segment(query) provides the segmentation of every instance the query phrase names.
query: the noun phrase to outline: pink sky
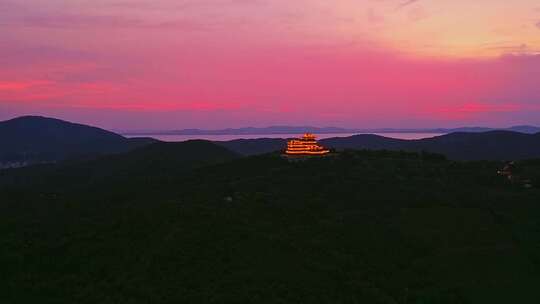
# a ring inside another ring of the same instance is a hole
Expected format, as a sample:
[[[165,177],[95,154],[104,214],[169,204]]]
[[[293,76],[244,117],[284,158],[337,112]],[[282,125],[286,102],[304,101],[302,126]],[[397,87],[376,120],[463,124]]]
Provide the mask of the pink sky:
[[[0,8],[0,120],[22,115],[46,115],[113,129],[213,128],[279,125],[303,125],[357,127],[447,127],[473,125],[502,127],[517,124],[540,124],[540,3],[536,0],[443,0],[295,0],[1,0]]]

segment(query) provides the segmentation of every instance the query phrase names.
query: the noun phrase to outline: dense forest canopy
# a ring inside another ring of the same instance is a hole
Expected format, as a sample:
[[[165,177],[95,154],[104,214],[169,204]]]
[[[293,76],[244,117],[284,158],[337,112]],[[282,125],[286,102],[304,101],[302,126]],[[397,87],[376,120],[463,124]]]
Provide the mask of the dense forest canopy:
[[[289,163],[277,153],[242,158],[210,143],[190,142],[179,145],[164,145],[88,162],[77,162],[0,171],[0,222],[2,279],[0,297],[6,303],[38,302],[43,303],[137,303],[158,302],[203,303],[503,303],[515,302],[530,303],[540,300],[536,291],[540,278],[540,189],[511,183],[497,173],[506,163],[496,161],[456,162],[436,154],[382,151],[345,151],[336,156]],[[523,176],[538,181],[540,162],[531,160],[517,163]],[[198,159],[181,160],[199,148],[212,149]]]

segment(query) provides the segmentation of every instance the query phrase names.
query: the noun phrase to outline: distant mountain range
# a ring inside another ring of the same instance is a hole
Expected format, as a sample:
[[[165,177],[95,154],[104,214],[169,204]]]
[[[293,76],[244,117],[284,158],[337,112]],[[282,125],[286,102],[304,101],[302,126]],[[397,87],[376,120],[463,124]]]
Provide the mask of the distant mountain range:
[[[97,128],[50,118],[31,116],[27,116],[0,122],[0,168],[25,166],[37,163],[55,162],[67,160],[93,159],[103,155],[118,154],[134,151],[133,153],[118,156],[117,162],[129,162],[134,166],[164,166],[178,162],[177,156],[185,155],[183,145],[163,143],[151,138],[135,138],[129,139],[115,133]],[[404,140],[389,138],[371,134],[363,134],[346,137],[327,138],[320,141],[324,146],[338,150],[351,149],[422,151],[444,154],[450,159],[461,160],[510,160],[540,158],[540,133],[529,134],[535,127],[519,126],[508,130],[482,131],[475,127],[473,132],[457,132],[435,137],[417,140]],[[196,141],[189,146],[190,155],[199,154],[203,156],[211,150],[218,154],[228,157],[235,155],[245,156],[282,151],[286,145],[286,139],[263,139],[246,139],[218,142]],[[307,129],[263,128],[272,132],[301,133]],[[151,153],[154,159],[163,159],[162,164],[152,161],[151,165],[145,163],[147,153]],[[323,129],[307,130],[316,133],[325,133],[321,130],[336,132],[336,129]],[[231,151],[230,155],[223,151]],[[383,131],[390,132],[390,128]],[[110,164],[115,165],[116,160]],[[440,132],[444,129],[436,129]]]
[[[241,128],[232,128],[213,130],[193,129],[171,130],[144,130],[120,131],[121,134],[130,136],[135,135],[253,135],[276,134],[298,134],[307,132],[318,134],[336,134],[359,133],[363,134],[380,133],[429,133],[442,134],[458,132],[485,132],[497,130],[501,130],[532,134],[540,132],[540,127],[524,125],[520,126],[513,126],[509,128],[464,127],[458,128],[374,128],[370,129],[354,128],[324,127],[300,126],[275,126],[260,128],[251,127]]]

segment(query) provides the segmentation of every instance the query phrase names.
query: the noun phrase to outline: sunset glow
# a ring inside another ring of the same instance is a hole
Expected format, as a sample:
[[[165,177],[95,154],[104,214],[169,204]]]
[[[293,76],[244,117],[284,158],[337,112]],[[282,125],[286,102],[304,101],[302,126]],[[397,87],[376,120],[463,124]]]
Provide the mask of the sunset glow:
[[[514,124],[540,124],[540,3],[536,0],[425,1],[421,0],[300,0],[296,1],[264,0],[2,0],[0,8],[0,120],[28,114],[48,115],[114,129],[215,128],[278,125],[306,125],[354,127],[448,127],[468,125],[507,126]]]

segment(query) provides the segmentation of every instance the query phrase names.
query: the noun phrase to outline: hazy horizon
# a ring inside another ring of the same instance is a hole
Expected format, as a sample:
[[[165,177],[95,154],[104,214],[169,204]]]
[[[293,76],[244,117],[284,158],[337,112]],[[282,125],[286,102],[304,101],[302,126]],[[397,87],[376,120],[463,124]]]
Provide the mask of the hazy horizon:
[[[346,127],[335,125],[316,125],[300,124],[294,125],[276,124],[256,126],[257,125],[250,125],[235,127],[212,128],[198,127],[177,127],[149,128],[139,125],[132,128],[108,128],[97,124],[65,118],[48,116],[37,114],[29,114],[27,115],[15,116],[4,118],[0,117],[0,122],[25,117],[39,117],[63,120],[68,122],[84,124],[104,129],[121,134],[127,135],[148,134],[159,134],[159,132],[169,132],[194,130],[204,132],[250,129],[291,128],[295,128],[300,129],[305,128],[328,129],[342,129],[346,133],[352,133],[348,131],[355,131],[359,132],[366,131],[377,131],[386,130],[391,132],[376,132],[379,133],[393,133],[390,131],[410,131],[410,133],[424,133],[421,131],[432,131],[448,129],[472,129],[476,128],[495,129],[509,129],[515,127],[533,127],[540,128],[540,124],[516,124],[503,126],[483,125],[460,125],[453,127],[436,126],[418,127],[404,127],[394,126],[372,127]],[[278,133],[254,133],[251,135],[270,134],[294,134],[292,133],[286,133],[285,130]]]

